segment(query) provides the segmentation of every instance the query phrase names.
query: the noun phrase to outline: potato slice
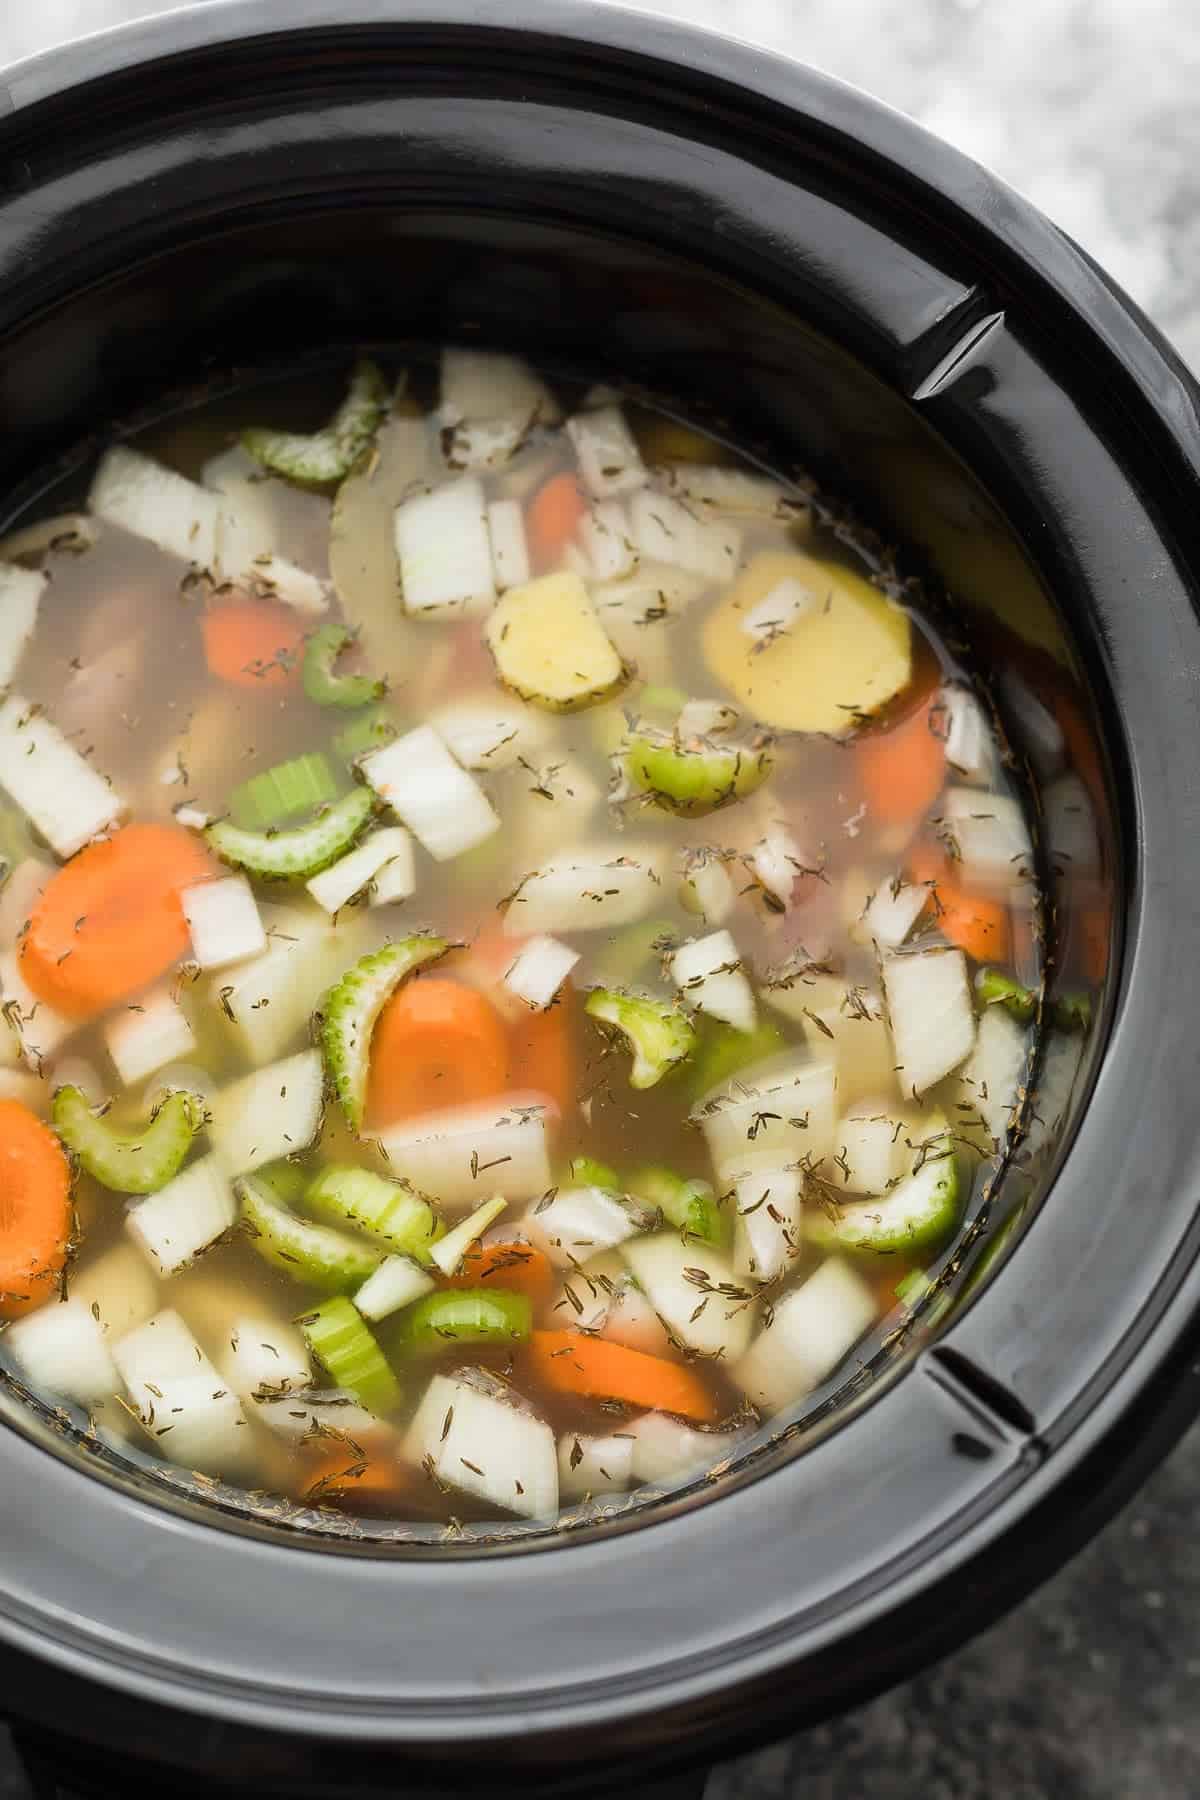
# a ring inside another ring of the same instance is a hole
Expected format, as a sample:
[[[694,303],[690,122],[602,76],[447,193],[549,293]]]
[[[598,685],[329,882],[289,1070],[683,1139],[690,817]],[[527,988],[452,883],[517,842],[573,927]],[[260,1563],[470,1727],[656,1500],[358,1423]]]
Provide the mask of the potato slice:
[[[853,728],[857,715],[873,713],[906,686],[911,676],[911,630],[908,616],[855,572],[797,552],[765,552],[757,554],[704,624],[703,647],[710,670],[756,718],[778,729],[844,734]],[[793,581],[819,595],[821,604],[767,643],[743,628],[746,616],[782,581]]]
[[[625,683],[629,673],[603,629],[583,580],[571,571],[559,571],[510,590],[498,601],[487,623],[486,635],[501,681],[521,697],[548,710],[562,712],[575,710],[606,700]]]

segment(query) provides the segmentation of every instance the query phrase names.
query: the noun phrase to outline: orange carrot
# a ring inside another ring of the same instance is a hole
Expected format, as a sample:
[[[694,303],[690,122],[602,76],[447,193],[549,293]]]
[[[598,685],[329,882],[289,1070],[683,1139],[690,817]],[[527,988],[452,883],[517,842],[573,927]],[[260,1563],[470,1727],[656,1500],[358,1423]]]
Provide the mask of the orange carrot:
[[[468,1251],[459,1272],[449,1280],[452,1288],[491,1287],[524,1294],[536,1308],[548,1299],[554,1287],[554,1272],[545,1254],[532,1245],[516,1241],[473,1247]]]
[[[915,884],[930,884],[933,888],[933,910],[938,928],[948,940],[962,949],[978,963],[1009,963],[1011,950],[1009,913],[1002,903],[970,893],[956,880],[950,858],[926,846],[915,851],[910,858],[909,878]]]
[[[1111,905],[1106,901],[1099,904],[1081,908],[1072,924],[1077,927],[1077,931],[1068,925],[1071,948],[1083,976],[1089,983],[1098,986],[1103,982],[1108,971],[1112,922]]]
[[[462,980],[476,982],[490,994],[507,1019],[511,1085],[516,1090],[543,1093],[564,1115],[575,1103],[575,1064],[570,984],[566,985],[552,1006],[544,1011],[531,1010],[500,985],[525,940],[485,930],[462,959]]]
[[[57,1289],[59,1275],[66,1263],[71,1229],[70,1165],[56,1135],[29,1110],[14,1100],[0,1100],[0,1317],[16,1318],[47,1302]]]
[[[617,1400],[639,1407],[669,1412],[700,1421],[711,1421],[717,1416],[715,1403],[703,1380],[685,1366],[605,1340],[568,1330],[534,1330],[529,1352],[535,1374],[548,1386],[562,1392],[588,1398]]]
[[[269,600],[235,600],[219,604],[204,615],[202,626],[206,664],[213,675],[234,685],[249,688],[265,685],[279,686],[291,683],[298,677],[304,636],[303,624],[289,607]]]
[[[892,728],[861,737],[856,747],[859,780],[872,817],[879,823],[911,824],[929,811],[941,790],[945,777],[945,748],[932,698]]]
[[[179,827],[150,823],[128,825],[111,837],[86,847],[52,877],[33,909],[20,949],[22,974],[37,997],[71,1018],[88,1018],[144,988],[188,951],[189,935],[179,899],[180,890],[213,874],[213,866],[202,845]]]
[[[550,478],[535,494],[527,509],[526,528],[531,559],[535,569],[545,571],[559,563],[567,546],[574,537],[587,508],[574,474],[564,472]]]
[[[361,1455],[348,1443],[327,1451],[317,1465],[305,1470],[302,1497],[307,1503],[334,1505],[346,1511],[368,1515],[387,1516],[409,1508],[412,1500],[412,1479],[393,1452],[390,1456],[383,1450],[374,1451],[364,1442]]]
[[[504,1023],[484,995],[458,981],[432,975],[406,984],[387,1003],[376,1025],[371,1044],[367,1112],[373,1130],[434,1110],[481,1101],[509,1088],[510,1054]]]

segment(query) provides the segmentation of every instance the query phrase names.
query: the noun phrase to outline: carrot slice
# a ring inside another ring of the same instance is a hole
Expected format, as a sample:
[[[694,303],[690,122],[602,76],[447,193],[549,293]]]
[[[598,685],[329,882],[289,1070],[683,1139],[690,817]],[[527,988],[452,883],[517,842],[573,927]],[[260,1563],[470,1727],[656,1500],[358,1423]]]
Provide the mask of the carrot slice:
[[[20,949],[22,974],[37,997],[71,1018],[88,1018],[147,986],[188,951],[190,939],[179,898],[182,889],[213,874],[213,866],[201,843],[180,828],[152,823],[130,824],[111,837],[86,847],[52,877],[33,909]]]
[[[910,824],[923,816],[937,798],[945,778],[945,744],[938,730],[939,721],[932,697],[894,727],[859,739],[856,749],[860,785],[873,817],[881,823]]]
[[[254,688],[260,685],[278,686],[293,683],[299,675],[305,627],[290,608],[273,601],[239,600],[220,604],[205,613],[202,626],[206,664],[213,675],[236,686]]]
[[[510,1050],[504,1023],[486,998],[471,986],[443,977],[426,977],[403,985],[383,1009],[372,1036],[366,1113],[373,1129],[381,1128],[438,1109],[473,1103],[505,1092],[509,1088]]]
[[[500,986],[525,940],[495,931],[483,932],[462,959],[462,979],[479,983],[496,996],[496,1002],[507,1018],[511,1084],[518,1091],[543,1093],[564,1115],[575,1105],[575,1060],[569,983],[549,1009],[534,1012]]]
[[[534,1246],[516,1241],[496,1243],[485,1247],[475,1246],[468,1252],[458,1273],[449,1280],[452,1288],[492,1287],[524,1294],[535,1307],[549,1299],[554,1286],[554,1272],[548,1258]]]
[[[970,894],[954,877],[952,862],[943,853],[924,847],[915,851],[910,859],[909,872],[913,884],[934,884],[933,906],[938,928],[948,940],[962,949],[978,963],[1009,963],[1011,955],[1011,934],[1009,913],[1003,904],[984,897]]]
[[[59,1276],[66,1262],[71,1231],[70,1164],[55,1134],[29,1110],[14,1100],[0,1100],[0,1317],[16,1318],[47,1302],[57,1289]]]
[[[717,1416],[716,1404],[704,1382],[689,1368],[620,1344],[568,1330],[535,1330],[531,1335],[529,1354],[536,1374],[549,1388],[587,1398],[618,1400],[639,1407],[668,1412],[707,1423]]]
[[[407,1506],[412,1497],[412,1479],[396,1457],[373,1451],[364,1443],[361,1456],[347,1443],[326,1453],[317,1465],[306,1470],[302,1497],[307,1503],[335,1505],[346,1511],[371,1516],[388,1516]]]
[[[559,562],[568,544],[574,537],[587,509],[575,476],[565,472],[552,477],[537,491],[527,509],[526,528],[531,560],[537,570],[549,569]]]

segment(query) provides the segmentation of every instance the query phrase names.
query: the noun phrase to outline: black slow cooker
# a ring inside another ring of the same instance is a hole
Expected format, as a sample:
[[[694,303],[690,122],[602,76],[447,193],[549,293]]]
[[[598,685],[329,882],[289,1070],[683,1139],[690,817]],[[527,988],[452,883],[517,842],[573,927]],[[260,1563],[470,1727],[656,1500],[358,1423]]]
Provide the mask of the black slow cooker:
[[[814,73],[710,36],[585,1],[249,0],[178,13],[25,63],[0,80],[0,513],[110,421],[140,417],[163,395],[242,369],[364,343],[478,341],[625,380],[843,496],[932,583],[945,582],[990,667],[1016,670],[1026,693],[1071,706],[1103,850],[1101,999],[1060,1139],[1031,1175],[1018,1156],[951,1271],[954,1303],[939,1325],[884,1345],[859,1380],[728,1472],[614,1521],[495,1545],[348,1542],[303,1535],[160,1485],[0,1392],[0,1629],[4,1706],[56,1791],[288,1792],[584,1792],[663,1779],[851,1704],[962,1642],[1064,1560],[1132,1491],[1200,1403],[1200,1123],[1192,1092],[1200,1058],[1200,637],[1194,601],[1200,492],[1195,390],[1167,346],[1085,255],[989,175],[880,106]],[[1017,749],[1030,713],[1006,717]]]

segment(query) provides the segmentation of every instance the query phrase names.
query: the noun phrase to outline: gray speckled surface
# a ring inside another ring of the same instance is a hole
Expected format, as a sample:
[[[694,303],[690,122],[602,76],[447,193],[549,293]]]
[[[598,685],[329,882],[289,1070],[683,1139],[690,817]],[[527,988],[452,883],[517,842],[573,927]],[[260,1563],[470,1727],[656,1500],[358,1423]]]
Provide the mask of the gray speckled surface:
[[[709,1800],[1064,1800],[1194,1800],[1200,1792],[1200,1548],[1194,1526],[1200,1479],[1199,1428],[1184,1441],[1131,1507],[1078,1559],[1017,1612],[946,1662],[845,1719],[722,1767],[709,1780]],[[736,22],[739,35],[816,63],[904,110],[991,166],[1045,209],[1105,264],[1173,338],[1184,356],[1200,364],[1200,110],[1194,97],[1200,35],[1198,0],[751,0],[663,0],[654,10],[721,26]],[[0,63],[155,8],[144,0],[42,0],[30,7],[0,5]],[[0,1743],[0,1800],[23,1800],[28,1789]]]

